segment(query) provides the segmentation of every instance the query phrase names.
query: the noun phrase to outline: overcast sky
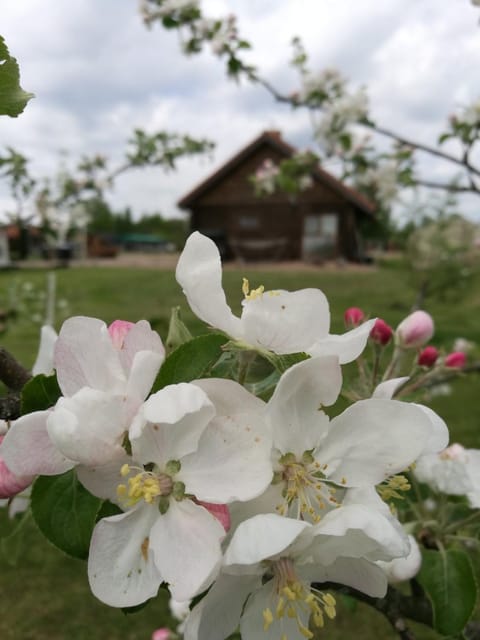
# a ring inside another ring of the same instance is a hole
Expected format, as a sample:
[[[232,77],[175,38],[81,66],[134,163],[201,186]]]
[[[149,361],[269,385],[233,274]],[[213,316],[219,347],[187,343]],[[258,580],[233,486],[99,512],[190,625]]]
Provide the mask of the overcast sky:
[[[37,178],[53,173],[65,151],[73,161],[83,154],[105,153],[112,167],[119,165],[130,133],[136,126],[151,132],[162,129],[213,139],[217,146],[212,158],[182,160],[176,173],[165,174],[159,169],[138,170],[120,177],[109,199],[116,208],[130,206],[136,215],[160,210],[166,216],[178,215],[175,202],[264,129],[280,129],[287,141],[302,148],[312,143],[308,116],[278,104],[261,88],[227,81],[222,63],[208,52],[188,59],[180,53],[177,36],[157,27],[148,32],[139,18],[137,0],[2,0],[0,31],[21,67],[23,88],[37,95],[18,119],[0,118],[0,152],[8,144],[31,159],[31,171]],[[204,0],[205,14],[220,17],[232,12],[238,16],[241,33],[255,45],[251,57],[263,74],[286,93],[297,88],[295,75],[289,67],[291,36],[301,35],[315,68],[336,67],[356,85],[367,85],[376,121],[407,136],[433,144],[449,112],[480,97],[480,10],[464,0]],[[427,166],[439,178],[448,168],[429,160]],[[8,192],[0,184],[0,211],[9,205]],[[473,217],[480,208],[472,198],[463,207]]]

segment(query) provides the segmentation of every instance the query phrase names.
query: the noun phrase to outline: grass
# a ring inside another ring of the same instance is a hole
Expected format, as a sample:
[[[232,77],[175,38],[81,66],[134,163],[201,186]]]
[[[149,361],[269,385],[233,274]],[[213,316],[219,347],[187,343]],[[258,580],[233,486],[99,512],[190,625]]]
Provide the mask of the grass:
[[[89,591],[84,563],[64,556],[45,541],[31,521],[27,522],[20,538],[4,538],[12,524],[0,513],[0,530],[2,537],[0,564],[0,639],[5,640],[141,640],[150,638],[152,630],[169,622],[165,601],[156,601],[138,613],[127,616],[96,601]],[[133,320],[148,318],[162,336],[166,337],[171,306],[181,305],[183,318],[194,334],[205,332],[204,326],[190,311],[172,272],[143,269],[72,268],[57,272],[58,296],[68,299],[70,315],[91,315],[109,322],[117,318]],[[349,306],[360,306],[370,315],[380,316],[394,326],[408,313],[416,293],[402,269],[386,267],[366,272],[326,271],[287,272],[283,271],[258,272],[247,269],[243,271],[227,270],[224,275],[224,286],[234,311],[240,312],[241,276],[248,277],[253,288],[263,283],[267,289],[317,287],[325,292],[330,301],[332,314],[332,332],[342,332],[342,312]],[[436,398],[432,405],[449,424],[453,439],[471,447],[480,447],[478,424],[478,376],[471,376],[454,384],[454,396]],[[464,299],[446,304],[436,301],[425,306],[436,321],[435,343],[448,349],[457,336],[478,341],[478,319],[480,315],[480,281]],[[338,619],[329,625],[322,637],[338,640],[354,636],[360,640],[396,638],[381,616],[361,606],[352,614],[341,605]],[[2,339],[3,346],[10,350],[28,367],[32,364],[38,341],[38,328],[21,316],[17,323],[12,325]],[[5,292],[15,279],[45,287],[45,271],[0,272],[0,293]],[[423,628],[416,637],[425,640],[436,637]]]

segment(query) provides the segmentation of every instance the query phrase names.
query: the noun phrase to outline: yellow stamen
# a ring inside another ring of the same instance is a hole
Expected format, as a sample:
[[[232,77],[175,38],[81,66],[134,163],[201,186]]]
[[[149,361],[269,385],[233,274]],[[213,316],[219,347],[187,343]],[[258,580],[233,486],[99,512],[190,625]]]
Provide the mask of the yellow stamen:
[[[267,608],[263,611],[263,615],[264,625],[263,627],[264,631],[268,631],[269,628],[273,622],[274,619],[271,610]]]

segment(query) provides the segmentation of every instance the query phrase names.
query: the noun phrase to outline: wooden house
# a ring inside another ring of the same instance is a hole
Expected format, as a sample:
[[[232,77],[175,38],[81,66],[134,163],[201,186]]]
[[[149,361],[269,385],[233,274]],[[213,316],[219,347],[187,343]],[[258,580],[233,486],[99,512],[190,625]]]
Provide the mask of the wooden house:
[[[374,205],[365,197],[319,167],[312,172],[312,185],[295,197],[279,192],[260,197],[255,194],[251,177],[265,161],[281,162],[295,154],[296,150],[284,141],[278,131],[266,131],[250,143],[205,180],[181,199],[178,204],[180,208],[190,211],[190,231],[197,230],[210,237],[216,242],[224,258],[295,260],[321,261],[325,259],[345,259],[351,261],[361,260],[363,256],[359,228],[360,217],[374,217]]]

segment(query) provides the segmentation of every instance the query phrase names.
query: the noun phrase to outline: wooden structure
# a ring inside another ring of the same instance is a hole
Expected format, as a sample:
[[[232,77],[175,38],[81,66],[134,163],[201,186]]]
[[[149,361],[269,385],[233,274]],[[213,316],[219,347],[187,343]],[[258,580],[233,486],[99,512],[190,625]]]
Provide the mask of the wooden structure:
[[[358,222],[361,216],[373,217],[375,206],[364,197],[319,167],[312,174],[312,186],[294,198],[280,192],[261,197],[255,195],[251,179],[259,167],[267,160],[277,163],[292,156],[297,151],[284,141],[278,131],[266,131],[258,137],[179,201],[179,207],[191,211],[190,226],[192,231],[197,230],[212,238],[217,243],[223,258],[294,260],[301,259],[320,262],[325,259],[344,259],[354,261],[362,260],[362,253]]]

